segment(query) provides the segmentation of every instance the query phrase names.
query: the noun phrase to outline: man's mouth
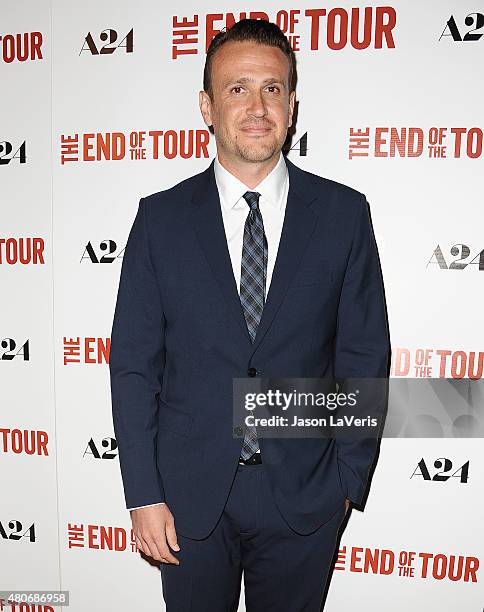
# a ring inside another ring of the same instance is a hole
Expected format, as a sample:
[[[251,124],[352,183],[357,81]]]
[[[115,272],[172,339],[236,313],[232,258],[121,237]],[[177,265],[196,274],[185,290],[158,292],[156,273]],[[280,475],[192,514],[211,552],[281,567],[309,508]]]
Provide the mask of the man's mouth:
[[[243,132],[258,133],[264,133],[269,132],[271,128],[267,126],[248,126],[241,128]]]

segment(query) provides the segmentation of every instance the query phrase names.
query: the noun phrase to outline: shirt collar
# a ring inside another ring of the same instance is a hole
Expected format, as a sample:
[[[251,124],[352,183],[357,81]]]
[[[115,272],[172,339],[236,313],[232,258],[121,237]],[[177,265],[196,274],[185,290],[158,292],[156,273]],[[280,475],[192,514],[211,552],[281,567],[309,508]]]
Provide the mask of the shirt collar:
[[[222,166],[217,155],[214,162],[214,172],[222,206],[227,211],[233,209],[239,202],[243,195],[247,191],[256,191],[261,193],[261,199],[265,200],[273,206],[280,210],[283,204],[282,199],[285,183],[288,179],[288,169],[281,151],[279,159],[276,165],[272,170],[257,186],[252,189],[248,187],[236,177]]]

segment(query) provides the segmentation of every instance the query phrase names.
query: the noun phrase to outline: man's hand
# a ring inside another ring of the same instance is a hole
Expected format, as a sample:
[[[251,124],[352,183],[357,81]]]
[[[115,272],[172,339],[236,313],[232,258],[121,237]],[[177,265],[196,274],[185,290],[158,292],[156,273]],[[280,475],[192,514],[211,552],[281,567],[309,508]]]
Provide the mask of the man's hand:
[[[158,561],[179,565],[180,561],[172,554],[169,547],[176,551],[180,550],[177,540],[174,518],[167,504],[160,504],[131,510],[131,515],[133,530],[137,547],[147,555]]]

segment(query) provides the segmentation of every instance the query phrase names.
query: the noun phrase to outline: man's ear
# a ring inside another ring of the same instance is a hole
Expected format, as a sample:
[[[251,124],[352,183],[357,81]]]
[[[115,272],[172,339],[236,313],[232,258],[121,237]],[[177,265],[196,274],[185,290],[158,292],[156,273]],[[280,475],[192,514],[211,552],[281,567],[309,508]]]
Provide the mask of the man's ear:
[[[292,127],[292,121],[294,109],[295,99],[295,90],[294,90],[290,93],[289,98],[289,110],[288,127]]]
[[[201,113],[203,117],[204,121],[208,127],[212,126],[212,112],[211,101],[209,96],[203,89],[199,93],[199,105]]]

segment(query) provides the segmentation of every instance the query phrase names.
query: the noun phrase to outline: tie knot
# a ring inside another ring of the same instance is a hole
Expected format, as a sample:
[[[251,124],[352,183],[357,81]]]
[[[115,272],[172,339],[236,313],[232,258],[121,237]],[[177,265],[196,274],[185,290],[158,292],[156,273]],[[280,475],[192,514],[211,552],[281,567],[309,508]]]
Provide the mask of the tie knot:
[[[243,196],[246,201],[248,204],[251,210],[254,210],[258,208],[258,204],[259,200],[261,194],[257,192],[247,191]]]

